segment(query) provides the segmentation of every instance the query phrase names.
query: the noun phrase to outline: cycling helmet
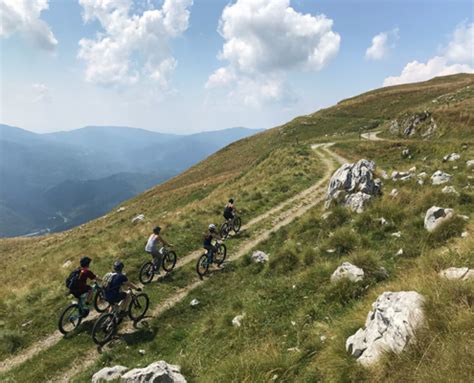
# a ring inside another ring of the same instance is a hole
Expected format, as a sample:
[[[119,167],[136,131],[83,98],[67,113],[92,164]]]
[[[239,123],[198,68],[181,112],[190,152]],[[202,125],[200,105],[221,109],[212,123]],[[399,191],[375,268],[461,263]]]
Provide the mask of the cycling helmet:
[[[212,232],[216,230],[216,225],[214,224],[210,224],[208,227],[208,229]]]
[[[234,203],[234,199],[232,197],[231,200],[230,198],[228,202],[232,204]]]
[[[80,259],[80,266],[83,267],[88,267],[90,263],[92,260],[92,259],[86,256],[85,256]]]
[[[162,228],[158,226],[153,229],[153,233],[157,235],[160,233],[161,229]]]
[[[119,260],[117,260],[116,262],[115,260],[113,267],[114,271],[119,272],[121,272],[122,271],[124,267],[124,263]]]

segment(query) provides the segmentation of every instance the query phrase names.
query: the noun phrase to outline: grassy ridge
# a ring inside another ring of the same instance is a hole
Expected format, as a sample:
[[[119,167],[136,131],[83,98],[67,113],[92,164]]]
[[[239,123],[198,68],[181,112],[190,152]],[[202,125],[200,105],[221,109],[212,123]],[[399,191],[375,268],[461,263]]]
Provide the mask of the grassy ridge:
[[[272,262],[263,268],[250,264],[247,259],[216,275],[196,292],[203,304],[194,311],[184,302],[152,322],[150,333],[141,333],[114,348],[113,354],[104,355],[100,363],[143,364],[161,358],[180,364],[191,381],[265,381],[276,375],[282,381],[333,381],[386,378],[388,372],[403,371],[409,377],[408,361],[403,365],[384,363],[378,372],[369,372],[359,369],[341,347],[341,340],[359,326],[376,294],[387,286],[407,286],[421,275],[409,270],[422,270],[423,264],[431,267],[431,276],[414,285],[428,292],[439,264],[425,259],[459,234],[467,223],[456,219],[442,231],[428,236],[422,227],[423,213],[433,204],[452,207],[464,214],[473,214],[472,189],[463,189],[471,182],[464,161],[474,157],[472,142],[473,98],[469,90],[474,85],[474,76],[457,75],[418,84],[387,88],[367,93],[311,115],[298,118],[283,126],[232,144],[181,175],[127,202],[124,213],[111,212],[103,218],[69,231],[37,239],[0,240],[0,266],[9,271],[0,275],[0,283],[13,289],[0,293],[1,341],[0,356],[15,352],[54,330],[59,309],[65,305],[63,281],[67,271],[60,268],[67,259],[74,260],[86,252],[95,258],[94,267],[101,273],[106,271],[114,258],[122,257],[134,276],[143,259],[143,243],[149,230],[158,222],[166,228],[166,237],[177,245],[178,255],[199,247],[202,230],[209,221],[219,221],[223,203],[230,196],[236,196],[246,222],[312,184],[322,173],[321,163],[309,151],[309,144],[336,139],[340,142],[335,149],[348,158],[370,157],[384,170],[406,170],[414,165],[429,174],[439,169],[455,174],[453,183],[461,193],[457,198],[443,194],[438,189],[412,182],[394,185],[400,190],[399,198],[393,201],[386,195],[365,214],[353,216],[338,208],[327,221],[321,220],[319,211],[314,209],[289,229],[282,229],[261,248],[272,253]],[[361,142],[356,138],[362,129],[386,129],[390,120],[404,113],[423,110],[429,106],[438,123],[441,141],[400,140],[381,143]],[[70,364],[71,353],[63,341],[55,348],[6,375],[12,382],[44,378],[46,373]],[[349,260],[368,270],[369,278],[362,284],[328,285],[329,274],[344,260]],[[157,291],[147,289],[158,302],[191,279],[193,270],[189,267],[178,272]],[[472,311],[455,300],[452,307],[461,313],[450,331],[466,331],[466,319]],[[449,284],[441,284],[442,294],[429,296],[433,308],[454,297]],[[245,326],[237,331],[230,326],[230,319],[241,312],[246,312]],[[455,164],[441,162],[441,157],[453,151],[461,152],[463,160]],[[147,220],[144,225],[130,225],[131,218],[143,212]],[[381,215],[393,223],[382,229],[371,219]],[[459,302],[469,301],[472,288],[461,287]],[[471,262],[473,254],[460,249],[459,262]],[[430,370],[425,363],[426,357],[414,354],[428,378]],[[454,338],[438,336],[434,342],[447,342],[454,351]],[[414,155],[411,160],[403,159],[400,151],[408,146]],[[37,269],[39,263],[46,266],[48,277],[29,271]],[[391,238],[391,230],[404,232],[403,240]],[[389,280],[382,283],[381,265],[389,271]],[[406,255],[400,259],[393,256],[402,245]],[[442,315],[433,326],[448,326]],[[147,348],[146,357],[138,356],[138,348]],[[443,96],[462,95],[446,103]],[[33,318],[35,324],[24,327],[20,325]],[[393,186],[388,180],[384,188],[388,193]],[[435,361],[444,356],[441,352],[429,359]],[[83,374],[80,380],[87,380],[92,369]],[[48,361],[49,371],[41,367],[42,361]],[[336,249],[336,253],[327,253],[327,249]],[[300,351],[286,351],[295,346]]]

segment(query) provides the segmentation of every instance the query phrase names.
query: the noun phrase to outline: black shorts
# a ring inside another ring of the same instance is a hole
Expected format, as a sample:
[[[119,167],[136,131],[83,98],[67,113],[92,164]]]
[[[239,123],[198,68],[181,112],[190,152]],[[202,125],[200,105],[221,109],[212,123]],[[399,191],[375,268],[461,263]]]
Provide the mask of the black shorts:
[[[126,293],[121,291],[122,292],[116,293],[118,294],[108,295],[106,296],[106,300],[111,304],[116,304],[120,302],[125,299],[127,295]]]
[[[87,285],[86,287],[78,290],[72,290],[70,291],[73,296],[78,299],[84,294],[89,292],[92,288],[91,286]]]
[[[228,220],[229,220],[234,218],[234,214],[232,213],[224,213],[224,218]]]

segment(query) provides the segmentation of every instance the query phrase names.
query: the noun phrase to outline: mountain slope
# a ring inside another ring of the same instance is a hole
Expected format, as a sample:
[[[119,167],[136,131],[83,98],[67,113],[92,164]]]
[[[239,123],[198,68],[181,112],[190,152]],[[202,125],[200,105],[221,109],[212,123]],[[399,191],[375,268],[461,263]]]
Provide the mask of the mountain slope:
[[[466,133],[472,130],[472,96],[439,106],[431,101],[474,85],[474,75],[458,75],[433,80],[429,82],[383,89],[368,93],[308,116],[299,117],[286,125],[234,143],[180,175],[126,202],[124,212],[112,212],[105,217],[66,232],[35,239],[6,239],[0,241],[0,266],[9,271],[0,275],[0,283],[10,286],[11,292],[1,292],[1,312],[6,319],[2,331],[2,355],[21,354],[22,349],[53,332],[59,311],[68,301],[61,298],[63,280],[68,271],[60,266],[67,260],[77,261],[81,254],[90,254],[94,259],[93,268],[100,273],[107,271],[112,261],[119,257],[125,261],[129,276],[134,280],[144,258],[143,241],[157,222],[164,228],[164,236],[175,244],[179,258],[200,247],[201,233],[209,222],[219,222],[223,203],[230,196],[234,196],[245,223],[285,201],[292,207],[291,197],[321,180],[329,167],[309,147],[318,142],[337,141],[332,150],[350,159],[369,158],[389,173],[414,167],[429,174],[439,169],[453,173],[452,185],[460,192],[458,196],[447,195],[428,183],[384,181],[384,194],[361,216],[336,207],[328,219],[322,219],[321,205],[310,208],[301,218],[286,222],[276,214],[258,222],[227,242],[230,257],[243,251],[243,261],[235,260],[203,282],[196,282],[193,261],[145,289],[160,317],[148,319],[148,326],[131,332],[112,345],[113,351],[95,356],[88,332],[90,323],[74,338],[61,340],[0,376],[5,381],[35,381],[76,376],[77,381],[89,381],[92,373],[105,365],[122,364],[133,367],[161,359],[182,365],[184,375],[191,381],[433,381],[445,378],[465,382],[472,374],[472,283],[442,281],[437,275],[438,270],[451,266],[474,267],[473,236],[461,240],[460,231],[472,232],[472,223],[459,220],[431,235],[423,227],[424,212],[432,205],[452,207],[455,211],[469,216],[474,213],[474,197],[470,185],[472,173],[464,161],[474,158],[474,143]],[[363,370],[344,349],[345,339],[361,327],[375,297],[385,290],[416,290],[425,296],[426,325],[417,335],[417,342],[397,358],[387,355],[374,370]],[[428,140],[415,135],[408,138],[390,134],[389,127],[394,118],[427,110],[437,117],[438,131]],[[349,261],[367,270],[367,279],[361,283],[329,284],[329,276],[342,261]],[[259,248],[270,254],[269,265],[254,265],[248,256],[255,237],[276,225],[282,222]],[[27,280],[18,280],[17,276],[34,269],[38,259],[43,259],[49,267],[63,271],[46,280],[34,275]],[[374,128],[380,130],[387,141],[369,142],[360,139],[359,132]],[[462,161],[455,164],[442,161],[443,156],[455,151],[461,153]],[[242,328],[234,329],[231,324],[232,317],[246,313]],[[131,218],[144,212],[146,221],[132,226]],[[198,298],[202,304],[195,309],[189,306],[191,298]],[[399,197],[394,199],[389,195],[393,187],[399,188]],[[413,158],[403,158],[401,151],[410,148]],[[383,227],[376,220],[384,216],[391,224]],[[170,309],[159,305],[172,299],[176,304]],[[179,294],[198,283],[188,297]],[[319,196],[316,192],[306,197],[315,203]],[[377,271],[383,266],[388,271],[388,278]],[[403,256],[394,256],[401,247],[405,250]],[[401,239],[391,235],[401,231]]]

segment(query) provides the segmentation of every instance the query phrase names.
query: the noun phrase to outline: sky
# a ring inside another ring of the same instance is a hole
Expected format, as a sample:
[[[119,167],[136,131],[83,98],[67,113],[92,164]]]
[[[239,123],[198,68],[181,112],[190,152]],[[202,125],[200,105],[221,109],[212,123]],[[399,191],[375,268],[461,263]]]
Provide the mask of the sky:
[[[427,80],[435,76],[464,72],[474,73],[474,3],[469,0],[175,0],[0,0],[0,122],[40,133],[75,129],[90,125],[129,126],[163,132],[183,134],[242,126],[252,128],[270,128],[284,123],[299,115],[311,113],[347,98],[378,87]]]

